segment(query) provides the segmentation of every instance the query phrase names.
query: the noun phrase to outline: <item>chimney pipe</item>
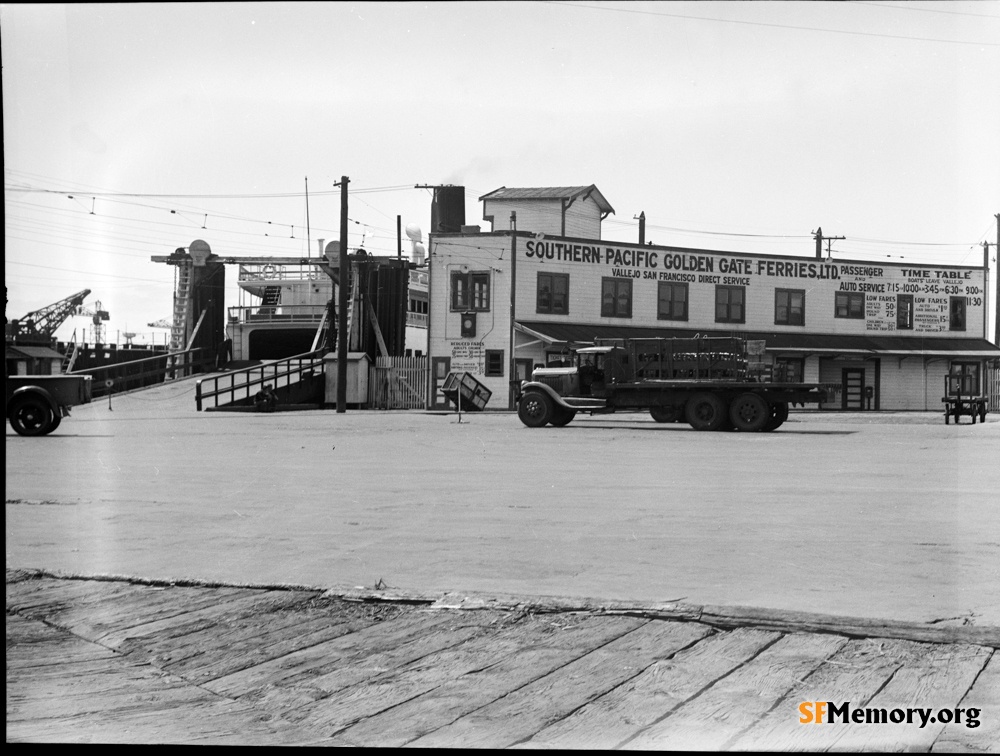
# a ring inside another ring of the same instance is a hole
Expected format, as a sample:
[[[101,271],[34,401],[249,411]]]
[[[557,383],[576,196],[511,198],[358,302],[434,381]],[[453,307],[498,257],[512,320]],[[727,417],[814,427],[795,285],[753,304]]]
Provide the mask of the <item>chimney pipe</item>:
[[[645,215],[643,210],[639,216],[639,244],[641,245],[645,244]]]

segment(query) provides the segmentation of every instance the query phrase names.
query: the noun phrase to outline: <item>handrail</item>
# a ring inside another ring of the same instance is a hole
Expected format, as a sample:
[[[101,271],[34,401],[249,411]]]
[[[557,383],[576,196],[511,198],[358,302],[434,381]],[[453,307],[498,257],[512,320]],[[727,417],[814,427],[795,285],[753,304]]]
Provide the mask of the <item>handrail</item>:
[[[207,400],[214,399],[212,407],[219,407],[219,397],[230,397],[222,404],[228,404],[243,399],[250,399],[260,386],[270,383],[275,390],[297,383],[305,373],[318,374],[325,373],[325,363],[323,357],[328,350],[322,349],[279,360],[265,362],[258,365],[231,371],[198,380],[196,384],[196,405],[198,411],[202,411]]]
[[[71,371],[66,374],[75,375],[90,375],[92,379],[93,394],[95,398],[109,394],[146,386],[191,375],[197,369],[202,369],[214,363],[215,355],[209,350],[197,348],[173,353],[164,353],[151,357],[108,365]]]

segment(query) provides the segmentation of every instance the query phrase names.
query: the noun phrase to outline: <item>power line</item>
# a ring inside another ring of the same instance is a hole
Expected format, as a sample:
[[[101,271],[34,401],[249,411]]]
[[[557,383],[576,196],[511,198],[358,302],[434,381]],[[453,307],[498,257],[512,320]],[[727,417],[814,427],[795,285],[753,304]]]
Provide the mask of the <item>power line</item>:
[[[636,14],[735,24],[803,31],[811,31],[847,35],[939,43],[999,47],[1000,42],[977,42],[965,40],[952,40],[933,38],[916,37],[869,32],[855,31],[772,23],[734,19],[714,18],[667,12],[635,9],[618,5],[611,7],[584,5],[575,3],[555,2],[555,0],[542,0],[552,4],[562,7]]]

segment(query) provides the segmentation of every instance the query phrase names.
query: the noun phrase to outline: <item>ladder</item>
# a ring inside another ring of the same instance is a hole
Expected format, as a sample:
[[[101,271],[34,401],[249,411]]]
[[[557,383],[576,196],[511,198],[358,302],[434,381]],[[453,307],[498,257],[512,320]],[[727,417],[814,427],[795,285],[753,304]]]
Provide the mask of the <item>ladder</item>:
[[[263,293],[261,305],[261,312],[265,312],[273,314],[277,305],[280,304],[281,290],[281,286],[266,286]]]
[[[62,361],[61,370],[63,374],[70,373],[72,370],[79,352],[79,344],[77,338],[76,330],[74,329],[72,337],[68,344]]]
[[[355,270],[355,266],[351,264],[348,279],[349,295],[346,334],[348,351],[350,350],[352,342],[354,319],[356,304],[357,276]],[[340,333],[337,338],[341,338]]]
[[[324,341],[327,329],[329,308],[327,306],[323,312],[320,323],[315,333],[310,352],[314,352],[318,350],[320,346]]]
[[[173,320],[171,330],[170,352],[179,352],[185,350],[191,309],[191,297],[193,266],[191,262],[185,261],[177,265],[177,281],[174,298]]]

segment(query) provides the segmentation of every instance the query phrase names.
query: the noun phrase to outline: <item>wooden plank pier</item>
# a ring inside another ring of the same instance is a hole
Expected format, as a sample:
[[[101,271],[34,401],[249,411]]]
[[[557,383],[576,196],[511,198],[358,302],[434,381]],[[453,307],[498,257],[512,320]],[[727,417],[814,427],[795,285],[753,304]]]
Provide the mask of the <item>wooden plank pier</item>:
[[[459,747],[660,750],[851,750],[997,753],[1000,749],[1000,634],[996,628],[927,628],[859,621],[779,616],[744,609],[727,618],[721,607],[574,607],[570,601],[433,600],[378,595],[378,590],[337,595],[309,588],[176,585],[103,578],[72,578],[7,570],[7,742]],[[961,722],[813,725],[800,723],[800,703],[814,701],[881,709],[980,710],[976,728]]]

